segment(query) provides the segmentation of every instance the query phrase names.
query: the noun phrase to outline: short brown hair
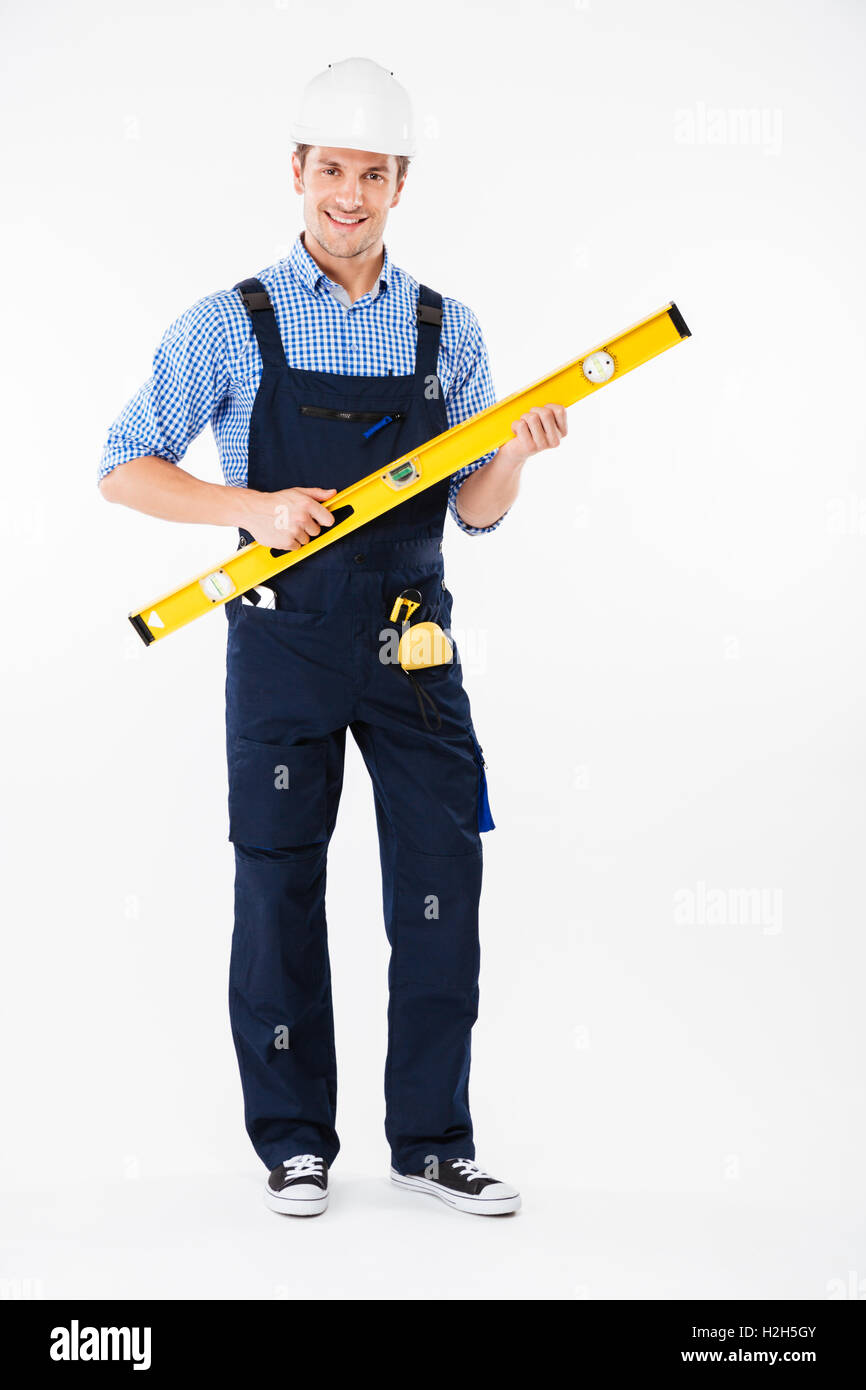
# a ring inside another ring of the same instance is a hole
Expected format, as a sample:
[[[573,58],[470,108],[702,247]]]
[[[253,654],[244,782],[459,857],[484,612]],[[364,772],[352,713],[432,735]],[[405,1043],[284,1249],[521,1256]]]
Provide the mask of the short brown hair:
[[[394,156],[397,161],[397,184],[399,184],[405,176],[408,171],[410,160],[410,156],[399,155]],[[295,152],[298,156],[303,174],[306,157],[312,146],[307,144],[296,144],[295,148]]]

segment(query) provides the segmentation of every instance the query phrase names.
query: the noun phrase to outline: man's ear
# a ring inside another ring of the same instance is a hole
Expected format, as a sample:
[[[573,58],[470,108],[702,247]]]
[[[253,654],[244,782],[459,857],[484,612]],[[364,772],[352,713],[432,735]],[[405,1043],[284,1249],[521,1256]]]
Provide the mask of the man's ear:
[[[293,151],[291,155],[291,166],[292,170],[294,191],[301,194],[304,190],[303,185],[303,180],[300,162],[297,153]]]

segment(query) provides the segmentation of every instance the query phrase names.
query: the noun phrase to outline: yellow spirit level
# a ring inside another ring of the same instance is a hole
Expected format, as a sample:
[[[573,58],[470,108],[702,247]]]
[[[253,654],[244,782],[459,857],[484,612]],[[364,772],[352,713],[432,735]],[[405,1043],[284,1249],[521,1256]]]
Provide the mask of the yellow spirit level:
[[[297,550],[279,551],[258,543],[249,544],[215,567],[128,616],[146,646],[251,589],[367,523],[509,441],[513,437],[512,422],[534,407],[557,403],[567,407],[690,336],[690,331],[676,305],[671,303],[595,349],[480,412],[394,461],[390,466],[351,485],[324,504],[334,515],[334,523]]]

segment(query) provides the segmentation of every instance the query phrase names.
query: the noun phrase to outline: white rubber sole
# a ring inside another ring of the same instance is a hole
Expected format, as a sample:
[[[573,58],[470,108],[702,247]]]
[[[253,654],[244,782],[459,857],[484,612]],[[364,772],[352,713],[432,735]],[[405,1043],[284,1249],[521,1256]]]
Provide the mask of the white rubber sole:
[[[309,1196],[294,1196],[290,1198],[286,1196],[279,1196],[273,1193],[266,1187],[263,1195],[266,1206],[271,1210],[284,1215],[303,1217],[315,1216],[325,1211],[328,1205],[329,1193],[327,1192],[317,1197]]]
[[[421,1177],[398,1174],[392,1167],[390,1174],[391,1181],[404,1189],[430,1195],[437,1198],[453,1208],[470,1214],[494,1216],[510,1214],[519,1210],[521,1206],[521,1199],[519,1193],[510,1198],[494,1199],[479,1197],[466,1197],[455,1193],[430,1180]]]

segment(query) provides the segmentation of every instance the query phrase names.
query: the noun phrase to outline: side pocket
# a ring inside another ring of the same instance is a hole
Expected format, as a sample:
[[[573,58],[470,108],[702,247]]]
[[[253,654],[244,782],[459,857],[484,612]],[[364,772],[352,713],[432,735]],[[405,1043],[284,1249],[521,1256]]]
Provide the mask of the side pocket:
[[[483,755],[483,751],[479,744],[473,728],[470,724],[470,733],[473,742],[479,773],[478,796],[478,832],[485,832],[496,828],[493,820],[489,802],[486,775],[486,765]]]
[[[229,838],[231,842],[264,849],[289,848],[327,840],[327,748],[324,742],[299,745],[273,745],[259,743],[238,735],[231,745],[229,759]]]

